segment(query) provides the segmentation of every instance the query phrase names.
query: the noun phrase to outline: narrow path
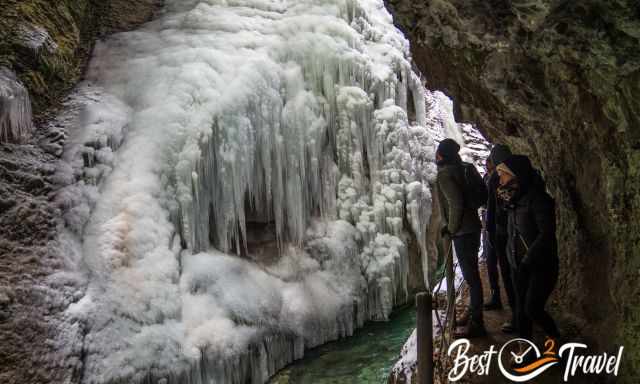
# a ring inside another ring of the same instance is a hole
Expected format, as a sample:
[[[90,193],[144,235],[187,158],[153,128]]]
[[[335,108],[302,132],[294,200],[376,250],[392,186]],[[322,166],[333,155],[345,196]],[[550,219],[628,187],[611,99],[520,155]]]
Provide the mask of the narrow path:
[[[511,314],[504,287],[501,280],[501,297],[505,309],[497,311],[485,311],[484,314],[486,326],[488,333],[487,337],[472,340],[470,355],[482,353],[494,345],[497,351],[508,341],[517,338],[517,334],[506,334],[501,331],[502,324],[510,319]],[[480,384],[513,383],[502,375],[498,366],[496,357],[494,358],[490,367],[489,374],[483,376],[467,374],[459,383]],[[561,365],[554,366],[528,383],[556,384],[564,382],[563,378],[565,367],[564,361]],[[485,301],[490,297],[490,288],[486,267],[483,262],[480,267]],[[602,378],[580,376],[568,379],[570,383],[592,384],[605,382]],[[574,333],[573,329],[560,322],[558,324],[564,336],[560,343],[579,340],[579,335],[573,334],[567,334],[567,329]],[[540,349],[544,343],[544,335],[540,329],[534,326],[534,341]],[[552,316],[558,321],[558,312],[554,308],[547,306]],[[468,303],[468,289],[464,297],[463,303]],[[461,313],[463,308],[458,308],[458,313]]]

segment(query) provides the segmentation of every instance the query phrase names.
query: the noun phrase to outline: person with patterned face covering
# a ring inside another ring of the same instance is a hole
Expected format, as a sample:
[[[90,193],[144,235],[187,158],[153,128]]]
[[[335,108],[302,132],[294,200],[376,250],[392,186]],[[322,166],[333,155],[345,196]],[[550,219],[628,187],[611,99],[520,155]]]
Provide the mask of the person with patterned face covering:
[[[500,290],[498,268],[499,268],[511,313],[511,318],[502,325],[502,332],[511,333],[515,332],[516,317],[515,312],[515,289],[512,282],[511,273],[511,268],[506,256],[507,242],[507,214],[504,208],[504,203],[497,195],[497,190],[499,186],[499,175],[496,170],[488,179],[488,195],[486,219],[487,224],[486,228],[491,245],[491,257],[487,258],[487,268],[492,291],[491,299],[485,306],[485,310],[501,309]],[[503,144],[495,144],[491,150],[489,157],[495,168],[512,155],[510,148]]]
[[[514,155],[508,158],[496,168],[499,176],[498,198],[503,201],[508,215],[507,229],[508,235],[507,256],[512,272],[512,277],[516,293],[516,311],[517,329],[521,338],[531,339],[533,323],[538,324],[549,338],[557,339],[560,335],[555,322],[544,307],[557,282],[559,265],[557,250],[555,211],[554,199],[546,192],[542,179],[532,166],[530,161],[526,156]]]

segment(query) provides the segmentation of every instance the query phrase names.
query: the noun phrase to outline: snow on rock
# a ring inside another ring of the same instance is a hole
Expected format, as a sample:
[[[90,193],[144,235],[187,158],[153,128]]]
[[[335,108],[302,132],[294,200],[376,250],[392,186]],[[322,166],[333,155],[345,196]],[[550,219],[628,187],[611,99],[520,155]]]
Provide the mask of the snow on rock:
[[[58,44],[53,39],[46,29],[42,27],[27,23],[19,25],[18,32],[18,41],[25,47],[30,49],[39,54],[43,50],[49,53],[55,52],[58,48]]]
[[[14,72],[7,68],[0,66],[0,142],[20,142],[26,135],[30,134],[33,128],[31,103],[28,91],[18,78]]]
[[[414,372],[417,368],[417,329],[414,329],[408,340],[406,342],[401,349],[400,358],[396,363],[392,369],[392,375],[399,376],[401,373],[404,378],[406,378],[405,383],[412,383],[411,378]]]
[[[53,177],[63,187],[53,200],[64,214],[70,251],[70,269],[83,271],[87,294],[69,308],[67,315],[85,326],[83,382],[234,383],[263,382],[286,364],[303,356],[304,350],[350,334],[367,320],[387,320],[392,308],[408,300],[408,231],[413,231],[425,256],[424,235],[432,211],[428,184],[435,177],[433,131],[438,129],[426,113],[427,94],[409,62],[407,41],[395,27],[381,0],[270,1],[266,0],[168,0],[161,17],[136,31],[119,34],[97,44],[86,78],[67,107],[76,111],[63,119],[77,121],[78,129],[65,131],[64,160]],[[276,261],[251,259],[249,224],[272,224],[280,254]],[[53,139],[48,150],[60,156],[61,147]],[[406,112],[415,111],[415,121],[410,122]]]
[[[456,122],[453,111],[453,101],[440,91],[431,91],[427,90],[425,93],[427,107],[427,129],[438,142],[445,138],[453,138],[461,147],[460,154],[463,160],[471,163],[475,165],[481,173],[484,173],[485,165],[484,163],[490,152],[490,144],[474,126],[470,124]]]
[[[436,127],[432,131],[438,142],[445,138],[452,138],[461,145],[465,142],[462,125],[455,121],[453,109],[453,101],[440,91],[433,91],[427,90],[425,93],[426,103],[428,107],[427,114],[428,127]]]
[[[56,172],[52,180],[59,188],[53,200],[61,212],[67,228],[77,236],[82,235],[84,228],[99,197],[99,189],[103,181],[116,165],[115,153],[123,142],[129,122],[131,109],[119,100],[97,87],[92,87],[86,83],[82,83],[76,89],[63,103],[62,113],[49,123],[47,129],[50,133],[45,141],[39,144],[50,153],[61,156],[62,160],[57,164]]]

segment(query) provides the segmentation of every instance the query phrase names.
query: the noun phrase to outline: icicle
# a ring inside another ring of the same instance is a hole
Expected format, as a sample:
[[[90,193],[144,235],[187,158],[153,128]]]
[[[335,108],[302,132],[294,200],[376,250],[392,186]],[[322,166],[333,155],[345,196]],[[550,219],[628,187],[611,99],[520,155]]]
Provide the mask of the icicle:
[[[20,142],[33,130],[31,103],[29,95],[27,90],[17,77],[14,72],[4,67],[0,67],[0,142]]]
[[[409,88],[412,94],[412,98],[414,102],[414,108],[416,112],[416,121],[417,125],[422,126],[426,126],[426,104],[425,89],[420,79],[417,74],[412,71],[408,76],[410,77],[409,84]]]

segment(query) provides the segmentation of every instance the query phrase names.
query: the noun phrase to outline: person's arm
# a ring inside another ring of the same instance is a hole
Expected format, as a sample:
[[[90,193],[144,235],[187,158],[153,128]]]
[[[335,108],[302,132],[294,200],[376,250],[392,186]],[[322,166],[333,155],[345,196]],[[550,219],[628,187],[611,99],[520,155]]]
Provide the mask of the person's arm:
[[[451,170],[443,171],[438,180],[441,190],[446,201],[440,202],[443,204],[447,204],[448,210],[448,229],[449,233],[454,234],[459,230],[462,224],[464,202],[464,198],[461,189],[455,181]]]
[[[530,244],[526,254],[521,263],[527,265],[537,265],[545,255],[545,248],[549,249],[549,246],[554,240],[556,232],[555,213],[555,205],[553,199],[546,194],[541,194],[531,202],[531,212],[538,229],[538,234],[534,241]]]

